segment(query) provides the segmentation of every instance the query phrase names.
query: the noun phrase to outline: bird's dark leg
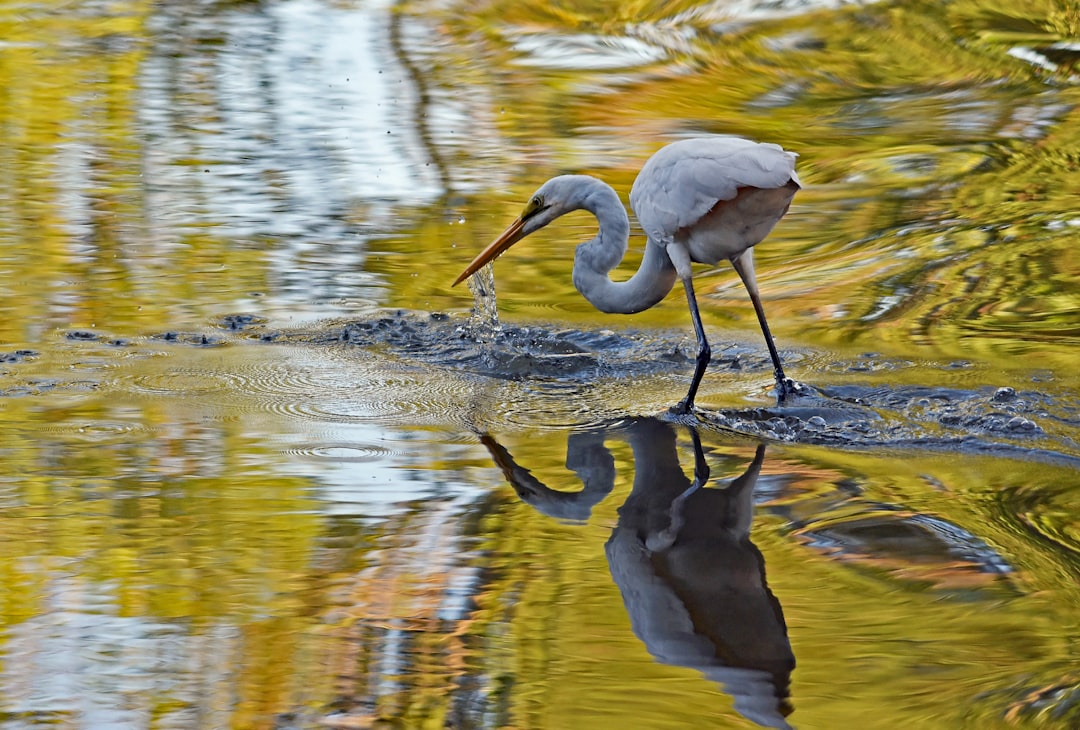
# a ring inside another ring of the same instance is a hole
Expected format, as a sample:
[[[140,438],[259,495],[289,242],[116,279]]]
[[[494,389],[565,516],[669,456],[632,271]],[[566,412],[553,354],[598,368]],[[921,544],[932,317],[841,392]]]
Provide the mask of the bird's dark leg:
[[[683,400],[671,409],[674,414],[686,414],[692,410],[697,392],[707,367],[711,359],[711,349],[706,338],[690,275],[682,278],[693,323],[698,346],[694,375],[687,394]]]
[[[684,286],[698,344],[698,350],[694,375],[686,397],[675,406],[671,408],[671,412],[677,414],[686,414],[692,411],[697,391],[706,369],[711,359],[711,350],[706,338],[692,283],[692,264],[689,252],[682,243],[671,241],[664,246],[666,252]]]
[[[753,248],[749,248],[730,261],[740,277],[750,296],[774,366],[774,376],[776,381],[778,402],[782,403],[789,395],[793,395],[795,391],[795,385],[785,375],[779,355],[769,328],[757,285],[753,260]]]

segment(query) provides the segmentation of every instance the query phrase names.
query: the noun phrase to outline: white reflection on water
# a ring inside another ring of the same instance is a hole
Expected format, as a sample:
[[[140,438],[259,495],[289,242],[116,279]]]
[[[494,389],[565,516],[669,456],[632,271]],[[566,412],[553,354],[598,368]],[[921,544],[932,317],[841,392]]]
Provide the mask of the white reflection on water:
[[[301,442],[298,448],[286,449],[302,456],[290,463],[290,474],[308,477],[315,483],[323,514],[361,517],[367,520],[380,520],[402,515],[420,508],[417,519],[425,525],[413,535],[418,538],[429,529],[437,532],[452,523],[488,492],[481,485],[466,481],[459,475],[432,468],[431,463],[458,463],[473,453],[474,446],[467,443],[449,443],[425,438],[423,434],[375,425],[355,424],[334,427],[329,437],[325,430],[308,425],[309,433],[302,432],[293,438]],[[328,442],[348,445],[348,449],[333,452],[321,447],[308,448],[303,445]],[[377,458],[360,459],[351,455],[365,450],[374,452],[384,450]]]
[[[152,237],[159,250],[185,245],[186,238],[210,235],[264,248],[275,274],[274,301],[261,300],[262,307],[275,306],[295,317],[314,302],[310,316],[327,315],[326,303],[375,294],[381,283],[363,264],[369,254],[369,230],[384,235],[402,225],[401,208],[426,205],[446,192],[415,123],[417,88],[390,43],[388,0],[351,7],[334,6],[314,0],[294,0],[254,10],[246,6],[217,16],[193,17],[186,5],[166,6],[152,19],[159,41],[144,65],[141,79],[140,124],[147,139],[144,177]],[[208,44],[193,54],[192,44]]]
[[[782,17],[857,4],[868,4],[876,0],[722,0],[708,3],[657,21],[646,21],[627,24],[623,36],[609,34],[538,32],[522,28],[508,28],[504,35],[515,51],[522,55],[519,64],[544,68],[583,71],[628,69],[662,61],[675,54],[692,52],[692,41],[704,24],[710,26],[709,31],[722,33],[731,26],[751,21]]]
[[[520,63],[551,68],[582,70],[594,70],[628,68],[661,60],[666,56],[666,51],[634,38],[605,36],[590,34],[571,35],[542,33],[527,33],[511,39],[514,49],[525,56]]]
[[[204,689],[227,685],[227,676],[236,669],[225,659],[240,639],[238,629],[222,625],[206,629],[200,636],[189,635],[182,625],[163,622],[149,616],[122,616],[112,584],[91,582],[67,574],[71,568],[36,566],[35,572],[52,574],[45,582],[49,610],[11,627],[6,638],[0,683],[4,690],[4,713],[21,716],[34,727],[44,718],[68,718],[74,728],[153,728],[226,727],[232,709],[224,695],[212,691],[208,697]]]
[[[149,60],[144,75],[146,132],[157,141],[152,179],[185,189],[196,188],[205,207],[202,215],[218,222],[234,235],[305,233],[313,222],[337,218],[357,199],[425,202],[442,193],[409,121],[413,92],[406,74],[387,45],[387,2],[370,3],[361,9],[340,9],[309,0],[270,5],[265,14],[245,14],[243,21],[217,26],[224,37],[220,52],[195,57],[211,67],[197,70],[176,70],[176,58],[163,54]],[[177,79],[186,90],[183,109],[176,109]],[[182,164],[194,158],[199,164]]]

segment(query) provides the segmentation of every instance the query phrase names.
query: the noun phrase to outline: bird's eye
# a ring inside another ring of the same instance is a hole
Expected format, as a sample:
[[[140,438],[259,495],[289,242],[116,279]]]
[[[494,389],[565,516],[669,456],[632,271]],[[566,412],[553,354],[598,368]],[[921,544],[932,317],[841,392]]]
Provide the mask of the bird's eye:
[[[525,218],[532,216],[542,210],[543,206],[543,198],[537,195],[531,198],[526,205],[522,213],[522,217]]]

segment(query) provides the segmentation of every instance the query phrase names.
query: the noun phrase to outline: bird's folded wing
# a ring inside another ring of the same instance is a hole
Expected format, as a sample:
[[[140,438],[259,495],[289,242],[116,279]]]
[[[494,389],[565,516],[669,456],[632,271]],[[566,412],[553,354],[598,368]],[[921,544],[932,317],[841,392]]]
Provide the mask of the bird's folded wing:
[[[630,195],[631,204],[639,221],[649,237],[664,244],[672,240],[678,230],[695,224],[720,201],[733,200],[742,187],[777,188],[792,180],[799,182],[794,170],[795,155],[774,144],[752,142],[746,139],[717,137],[682,141],[663,148],[646,163],[636,179]]]

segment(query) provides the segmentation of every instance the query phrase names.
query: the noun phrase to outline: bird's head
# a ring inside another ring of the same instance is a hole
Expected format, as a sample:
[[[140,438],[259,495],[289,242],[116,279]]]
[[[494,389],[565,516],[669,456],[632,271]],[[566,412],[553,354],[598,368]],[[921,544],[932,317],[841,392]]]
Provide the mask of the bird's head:
[[[579,180],[585,176],[573,176],[569,175],[553,178],[542,185],[529,199],[522,212],[496,239],[477,255],[460,276],[454,282],[455,286],[469,277],[485,265],[496,258],[520,240],[539,230],[564,214],[583,207],[579,193],[582,188]]]

